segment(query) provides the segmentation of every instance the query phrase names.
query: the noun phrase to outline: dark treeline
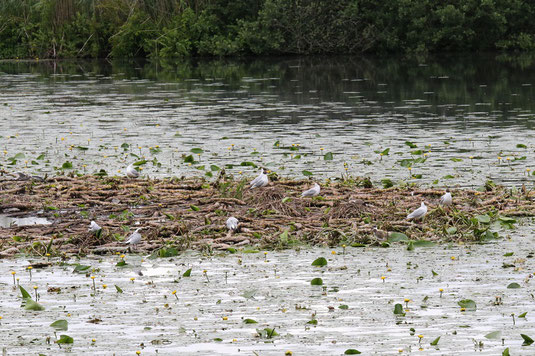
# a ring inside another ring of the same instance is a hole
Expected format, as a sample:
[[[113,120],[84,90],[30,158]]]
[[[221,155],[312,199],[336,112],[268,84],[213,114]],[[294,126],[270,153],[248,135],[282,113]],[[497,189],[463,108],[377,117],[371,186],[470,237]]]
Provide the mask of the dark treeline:
[[[164,57],[250,55],[383,53],[423,53],[445,51],[473,51],[516,50],[527,51],[535,49],[535,27],[531,24],[535,15],[535,2],[522,0],[294,0],[0,0],[0,58],[143,57]]]

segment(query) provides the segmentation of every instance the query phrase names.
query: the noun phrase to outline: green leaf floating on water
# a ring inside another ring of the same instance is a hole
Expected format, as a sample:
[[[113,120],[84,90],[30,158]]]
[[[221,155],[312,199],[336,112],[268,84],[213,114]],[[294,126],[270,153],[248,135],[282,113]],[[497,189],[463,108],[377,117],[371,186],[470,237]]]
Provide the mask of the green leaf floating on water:
[[[61,168],[64,169],[71,169],[73,168],[73,164],[71,162],[67,161],[65,162],[64,162]]]
[[[84,272],[90,268],[92,267],[88,265],[86,265],[76,264],[74,270],[72,271],[78,273],[82,273]]]
[[[348,310],[349,309],[348,305],[341,305],[337,308],[344,310]]]
[[[532,338],[527,335],[523,334],[521,334],[521,338],[522,337],[524,341],[522,345],[523,346],[527,346],[531,345],[534,341]]]
[[[323,285],[323,280],[320,278],[316,278],[312,279],[310,283],[312,284],[310,285],[315,285],[319,286]]]
[[[191,268],[189,269],[188,270],[184,272],[183,277],[190,277],[191,275],[192,270]]]
[[[258,334],[261,338],[267,338],[269,339],[275,336],[276,336],[280,335],[274,330],[276,329],[265,328],[263,329],[256,329],[256,330]]]
[[[485,214],[483,215],[479,215],[475,216],[475,219],[479,222],[485,224],[490,223],[490,216],[489,216]]]
[[[40,311],[45,310],[45,307],[36,302],[29,298],[25,298],[24,301],[25,299],[26,304],[24,308],[25,310]]]
[[[391,232],[387,240],[389,243],[403,241],[408,241],[408,237],[406,234],[398,232]]]
[[[501,331],[496,331],[489,333],[485,335],[485,338],[490,339],[497,339],[497,340],[501,339],[502,333]]]
[[[506,257],[509,257],[514,255],[514,252],[507,252],[509,253],[506,253],[502,256]]]
[[[20,290],[22,295],[22,299],[27,299],[27,298],[31,299],[31,295],[21,286],[19,284],[19,288]]]
[[[509,289],[517,289],[522,287],[518,284],[519,283],[514,282],[510,283],[507,287]]]
[[[440,336],[438,337],[431,342],[430,345],[434,346],[438,345],[439,341],[441,337]]]
[[[195,154],[201,154],[205,152],[200,148],[193,148],[189,151]]]
[[[395,304],[394,310],[393,313],[397,315],[405,315],[405,313],[403,309],[403,307],[402,305],[398,303],[399,304]]]
[[[527,314],[527,312],[525,312],[523,313],[517,316],[520,318],[525,318]]]
[[[123,260],[119,261],[116,265],[116,266],[121,267],[123,267],[127,265],[127,263]]]
[[[115,285],[114,285],[118,293],[123,293],[123,291],[119,286]]]
[[[333,153],[331,152],[327,152],[324,156],[324,160],[333,160]]]
[[[324,257],[320,257],[318,258],[312,262],[312,266],[317,266],[322,267],[327,265],[327,261]]]
[[[56,341],[56,343],[61,344],[72,344],[74,340],[73,339],[73,338],[67,335],[60,335],[60,339]]]
[[[302,174],[305,176],[311,176],[313,175],[310,171],[304,170],[303,169]]]
[[[255,324],[258,322],[253,319],[248,319],[250,318],[246,319],[243,322],[246,324]]]
[[[362,354],[361,353],[361,352],[355,349],[348,349],[343,353],[346,355]]]
[[[58,331],[67,331],[68,329],[68,321],[66,320],[58,320],[54,322],[49,325]]]
[[[475,301],[474,301],[470,299],[465,299],[460,301],[459,300],[458,304],[461,308],[465,308],[468,310],[476,310],[477,307]]]
[[[309,321],[308,320],[307,324],[315,325],[319,324],[318,323],[317,319],[313,319]]]

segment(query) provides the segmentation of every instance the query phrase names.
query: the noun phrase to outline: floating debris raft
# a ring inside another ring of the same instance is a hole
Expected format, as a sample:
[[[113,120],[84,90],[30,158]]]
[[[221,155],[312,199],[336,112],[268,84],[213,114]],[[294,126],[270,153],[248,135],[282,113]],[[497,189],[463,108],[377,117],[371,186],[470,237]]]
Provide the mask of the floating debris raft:
[[[391,241],[406,241],[409,246],[418,241],[479,241],[496,238],[501,230],[514,228],[517,217],[535,216],[535,191],[524,189],[511,189],[488,182],[479,190],[451,190],[454,205],[443,207],[438,202],[444,193],[443,189],[424,189],[409,185],[384,189],[374,188],[368,178],[350,178],[343,180],[321,182],[321,196],[301,198],[301,193],[313,185],[310,181],[296,181],[281,179],[275,175],[270,176],[271,183],[266,187],[248,191],[248,179],[236,180],[222,173],[212,182],[201,179],[137,179],[89,176],[75,177],[59,176],[40,180],[0,180],[0,214],[11,217],[39,217],[53,223],[47,225],[5,226],[0,229],[0,256],[11,256],[18,253],[26,253],[38,255],[55,254],[117,253],[129,248],[120,242],[141,226],[143,238],[136,251],[151,251],[168,248],[178,251],[189,249],[226,249],[249,245],[265,248],[287,248],[298,244],[359,246],[363,244],[381,244],[385,246]],[[408,213],[419,207],[422,201],[426,202],[429,210],[423,220],[414,222],[406,220]],[[238,217],[241,227],[236,231],[227,231],[225,223],[229,216]],[[103,230],[96,234],[88,229],[93,219]]]

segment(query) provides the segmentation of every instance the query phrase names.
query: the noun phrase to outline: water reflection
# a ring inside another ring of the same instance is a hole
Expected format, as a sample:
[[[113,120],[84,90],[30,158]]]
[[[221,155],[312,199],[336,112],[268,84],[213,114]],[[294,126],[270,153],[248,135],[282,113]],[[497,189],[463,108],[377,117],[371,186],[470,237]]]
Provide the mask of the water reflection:
[[[157,159],[165,164],[151,173],[158,175],[176,174],[180,155],[199,145],[211,155],[210,162],[220,165],[254,161],[258,164],[272,163],[282,174],[299,176],[302,169],[329,176],[343,172],[343,162],[350,164],[350,173],[371,176],[377,180],[383,177],[406,178],[406,170],[399,168],[398,159],[412,157],[404,144],[407,140],[413,141],[421,148],[431,144],[436,159],[421,166],[422,182],[429,183],[446,176],[455,176],[447,185],[484,181],[488,176],[499,180],[519,183],[523,178],[519,172],[498,164],[497,156],[512,156],[513,168],[524,170],[533,150],[516,148],[516,143],[529,143],[535,110],[533,87],[535,73],[532,55],[516,58],[490,55],[468,56],[445,56],[421,59],[341,57],[299,57],[262,59],[162,61],[31,61],[1,62],[0,123],[8,129],[1,143],[7,152],[0,163],[6,166],[11,152],[45,152],[52,162],[49,166],[35,165],[30,171],[52,171],[66,160],[72,160],[76,169],[84,165],[89,172],[105,165],[116,170],[133,157],[125,157],[115,148],[126,142],[134,147],[161,146],[162,152]],[[299,158],[273,148],[273,143],[278,140],[302,144]],[[57,156],[66,149],[94,145],[82,158],[78,155]],[[322,162],[320,148],[336,153],[334,162]],[[378,161],[377,151],[388,147],[397,155]],[[183,167],[180,174],[200,174],[195,168]],[[242,149],[227,151],[231,142]],[[17,134],[25,140],[5,140]],[[261,153],[255,156],[249,155],[255,148]],[[464,160],[453,165],[451,158]]]

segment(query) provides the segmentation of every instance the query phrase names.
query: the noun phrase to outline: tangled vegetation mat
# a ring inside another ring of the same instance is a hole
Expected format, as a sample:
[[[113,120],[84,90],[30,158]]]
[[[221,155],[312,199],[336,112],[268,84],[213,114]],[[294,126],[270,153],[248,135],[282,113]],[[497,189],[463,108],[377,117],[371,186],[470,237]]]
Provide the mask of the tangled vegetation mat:
[[[320,197],[302,198],[300,193],[311,186],[310,181],[293,181],[274,178],[267,187],[249,190],[247,180],[234,180],[222,172],[214,182],[197,179],[136,179],[91,176],[73,177],[60,176],[41,180],[17,180],[5,179],[0,181],[0,214],[15,219],[30,216],[44,218],[48,224],[18,226],[14,224],[0,228],[0,254],[5,257],[20,253],[43,255],[101,253],[114,253],[128,249],[122,242],[136,227],[143,227],[143,241],[135,248],[139,251],[155,251],[163,255],[187,249],[226,249],[252,245],[263,248],[286,248],[297,244],[320,245],[342,245],[381,244],[386,247],[389,242],[405,240],[409,247],[434,241],[477,241],[496,238],[501,230],[513,228],[518,216],[535,216],[534,192],[524,189],[508,189],[489,182],[479,190],[452,190],[454,205],[450,208],[443,208],[437,202],[444,191],[437,189],[420,189],[413,186],[393,187],[385,189],[374,188],[369,180],[349,178],[343,181],[323,181]],[[430,209],[422,222],[406,221],[407,214],[421,205],[424,200]],[[240,230],[232,234],[225,228],[225,220],[234,215],[240,222]],[[95,234],[88,231],[89,224],[93,219],[103,228],[101,234]]]

